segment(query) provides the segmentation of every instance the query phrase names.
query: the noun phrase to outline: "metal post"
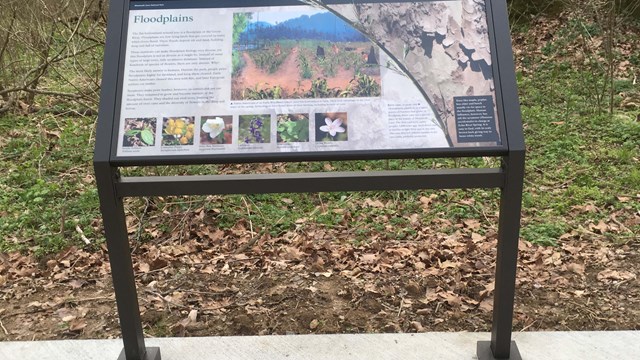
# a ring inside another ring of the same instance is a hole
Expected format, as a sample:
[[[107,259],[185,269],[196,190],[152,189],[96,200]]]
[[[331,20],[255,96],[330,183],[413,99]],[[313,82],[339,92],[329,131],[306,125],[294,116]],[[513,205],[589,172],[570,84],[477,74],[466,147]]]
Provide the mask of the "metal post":
[[[523,182],[524,172],[524,150],[511,152],[509,156],[504,158],[507,176],[505,184],[501,192],[499,226],[497,251],[493,315],[491,341],[479,341],[477,347],[477,355],[479,360],[507,359],[512,360],[521,360],[521,356],[515,342],[511,340],[517,264]]]
[[[101,210],[103,218],[113,282],[124,345],[124,349],[117,360],[160,360],[160,348],[145,348],[134,275],[122,198],[118,197],[115,191],[115,182],[117,178],[117,170],[104,163],[96,163],[95,167]]]

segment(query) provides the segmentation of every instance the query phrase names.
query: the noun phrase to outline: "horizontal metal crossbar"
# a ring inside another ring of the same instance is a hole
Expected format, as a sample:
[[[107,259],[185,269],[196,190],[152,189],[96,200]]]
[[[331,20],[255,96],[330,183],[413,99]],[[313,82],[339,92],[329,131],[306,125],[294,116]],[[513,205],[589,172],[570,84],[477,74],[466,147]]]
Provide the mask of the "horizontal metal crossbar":
[[[329,192],[342,191],[405,190],[466,188],[503,188],[506,176],[501,168],[481,168],[479,169],[453,169],[351,172],[304,173],[229,175],[134,177],[121,177],[116,183],[116,192],[119,197],[185,195],[248,194],[279,193]]]

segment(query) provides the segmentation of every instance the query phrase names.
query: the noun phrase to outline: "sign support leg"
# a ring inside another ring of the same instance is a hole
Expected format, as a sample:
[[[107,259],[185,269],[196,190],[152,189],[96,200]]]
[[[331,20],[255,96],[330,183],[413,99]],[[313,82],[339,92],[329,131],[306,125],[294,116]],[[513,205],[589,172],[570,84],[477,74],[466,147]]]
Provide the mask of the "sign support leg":
[[[160,348],[145,348],[145,344],[143,334],[132,262],[123,203],[123,199],[117,196],[115,189],[115,181],[118,175],[118,171],[107,164],[96,164],[95,168],[96,178],[98,185],[101,208],[111,267],[112,276],[124,346],[125,347],[117,360],[160,360]]]
[[[513,320],[513,314],[519,238],[524,167],[524,151],[514,151],[504,158],[506,174],[506,181],[501,193],[495,283],[491,341],[480,341],[477,345],[477,355],[479,360],[491,360],[498,359],[521,360],[521,356],[515,342],[511,340]]]

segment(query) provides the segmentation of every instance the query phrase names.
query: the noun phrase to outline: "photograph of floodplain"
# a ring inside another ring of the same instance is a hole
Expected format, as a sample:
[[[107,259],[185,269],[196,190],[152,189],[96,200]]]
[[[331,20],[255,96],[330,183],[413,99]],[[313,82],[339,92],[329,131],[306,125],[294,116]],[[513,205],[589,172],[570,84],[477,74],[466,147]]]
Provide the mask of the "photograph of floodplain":
[[[363,35],[349,24],[330,12],[310,7],[296,7],[293,11],[289,8],[282,8],[275,11],[244,13],[235,13],[233,21],[233,43],[232,60],[233,68],[231,96],[233,100],[253,100],[276,99],[356,97],[373,97],[380,96],[381,83],[380,78],[379,49]]]

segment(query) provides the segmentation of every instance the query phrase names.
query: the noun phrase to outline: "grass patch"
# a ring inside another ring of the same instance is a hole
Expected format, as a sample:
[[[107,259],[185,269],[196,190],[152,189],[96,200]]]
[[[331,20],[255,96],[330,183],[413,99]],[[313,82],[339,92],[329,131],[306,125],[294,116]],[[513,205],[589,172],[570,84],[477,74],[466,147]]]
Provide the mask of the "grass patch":
[[[620,108],[616,99],[614,114],[607,114],[608,109],[600,107],[594,96],[595,91],[602,88],[602,72],[596,71],[597,63],[590,56],[580,62],[575,60],[576,43],[584,33],[599,34],[599,27],[581,20],[573,20],[562,24],[539,52],[533,51],[524,55],[518,75],[528,152],[523,213],[523,238],[534,243],[550,245],[556,244],[562,234],[576,228],[607,219],[613,213],[624,210],[627,205],[619,201],[620,197],[636,196],[640,184],[638,180],[640,152],[640,123],[636,121],[637,110]],[[615,93],[637,94],[640,89],[622,73],[614,82]],[[606,234],[611,239],[623,238],[629,234]],[[529,39],[524,47],[536,48],[535,39]],[[627,41],[638,44],[638,36],[630,35]],[[594,206],[595,211],[579,211],[586,205]],[[620,54],[615,54],[620,61],[624,60]]]
[[[68,118],[58,118],[47,115],[36,115],[32,117],[6,117],[0,119],[0,137],[4,142],[0,156],[0,165],[6,171],[6,176],[0,177],[0,207],[2,214],[0,218],[0,251],[31,249],[38,254],[54,252],[73,244],[82,244],[76,225],[83,230],[85,235],[99,244],[102,240],[102,235],[97,226],[98,213],[98,199],[91,168],[92,154],[92,143],[90,139],[93,127],[93,119],[80,117]]]
[[[556,246],[558,238],[566,231],[566,225],[558,223],[533,223],[525,226],[522,230],[522,237],[526,240],[534,244],[549,246]]]

